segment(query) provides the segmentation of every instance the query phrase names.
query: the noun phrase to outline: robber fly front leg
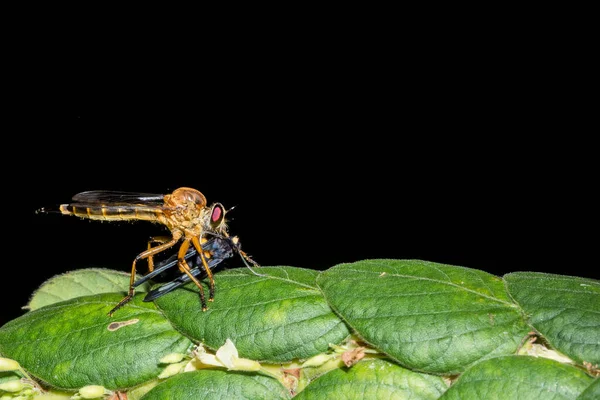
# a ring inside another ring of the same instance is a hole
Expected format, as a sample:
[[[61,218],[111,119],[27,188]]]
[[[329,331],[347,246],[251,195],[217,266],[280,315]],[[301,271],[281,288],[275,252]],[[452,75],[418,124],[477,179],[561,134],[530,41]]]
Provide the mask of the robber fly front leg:
[[[194,247],[199,255],[209,280],[209,302],[214,301],[214,297],[215,287],[214,281],[211,269],[206,261],[206,257],[203,250],[198,237],[192,237],[192,243]]]
[[[191,272],[189,267],[185,259],[185,256],[189,248],[190,239],[185,239],[182,244],[179,250],[178,257],[178,265],[181,271],[185,273],[194,283],[198,287],[201,301],[202,311],[207,311],[207,307],[205,298],[204,289],[202,285]],[[200,250],[196,249],[204,261],[203,251],[200,246]],[[191,239],[193,240],[196,239],[197,242],[197,238]],[[212,297],[210,300],[212,301]]]
[[[136,262],[139,260],[148,258],[153,256],[173,246],[177,243],[179,239],[173,239],[168,242],[158,246],[149,249],[141,253],[134,259],[131,272],[129,290],[127,296],[122,299],[108,314],[110,317],[116,311],[132,299],[134,294],[134,286],[136,271]]]

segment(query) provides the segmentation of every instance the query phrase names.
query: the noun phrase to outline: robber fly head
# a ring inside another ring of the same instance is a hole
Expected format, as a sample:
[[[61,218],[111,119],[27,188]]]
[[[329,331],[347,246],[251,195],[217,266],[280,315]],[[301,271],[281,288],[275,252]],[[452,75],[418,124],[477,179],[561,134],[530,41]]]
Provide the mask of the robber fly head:
[[[227,212],[221,203],[214,203],[210,208],[208,225],[210,226],[210,231],[222,235],[227,236],[227,226],[225,216]]]

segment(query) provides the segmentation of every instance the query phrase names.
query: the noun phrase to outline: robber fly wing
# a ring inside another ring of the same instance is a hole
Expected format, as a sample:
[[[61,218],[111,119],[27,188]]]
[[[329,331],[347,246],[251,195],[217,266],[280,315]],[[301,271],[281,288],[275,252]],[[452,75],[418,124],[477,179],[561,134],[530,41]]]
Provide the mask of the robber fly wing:
[[[124,212],[149,211],[143,206],[150,207],[153,211],[164,204],[164,195],[160,194],[139,193],[118,191],[100,190],[92,190],[79,193],[73,196],[71,204],[65,204],[39,208],[34,212],[39,213],[62,213],[61,207],[82,209],[91,208],[96,208],[100,206],[107,207],[114,207],[119,206],[119,211]]]
[[[80,192],[72,197],[72,201],[77,203],[96,204],[139,204],[158,205],[163,203],[164,194],[158,194],[142,193],[118,191],[100,190]]]

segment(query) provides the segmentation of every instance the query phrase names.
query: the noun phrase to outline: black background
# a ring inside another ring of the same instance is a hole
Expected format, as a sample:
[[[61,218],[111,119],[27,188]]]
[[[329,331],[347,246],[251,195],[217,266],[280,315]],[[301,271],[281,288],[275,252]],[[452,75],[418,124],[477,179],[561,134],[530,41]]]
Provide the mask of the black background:
[[[118,52],[106,51],[103,58],[91,52],[54,74],[43,68],[18,105],[17,124],[6,128],[3,205],[5,211],[0,324],[20,315],[33,290],[56,274],[87,267],[106,267],[128,272],[134,257],[145,248],[149,237],[167,233],[161,226],[145,222],[104,223],[65,216],[36,214],[36,209],[66,203],[79,191],[102,189],[165,194],[184,185],[203,191],[209,201],[236,208],[228,214],[231,234],[240,236],[243,249],[262,265],[285,265],[322,270],[340,263],[373,258],[419,259],[480,269],[499,276],[514,271],[538,271],[599,278],[595,256],[595,205],[592,145],[576,137],[577,125],[551,106],[554,93],[542,81],[522,80],[528,69],[526,62],[515,70],[464,63],[468,55],[453,54],[455,61],[405,55],[401,63],[383,51],[326,55],[312,53],[310,57],[296,59],[293,52],[259,64],[243,58],[220,64],[217,56],[208,68],[192,60],[178,59],[164,71],[152,65],[153,57]],[[240,260],[228,259],[226,267],[242,267]]]
[[[454,137],[439,138],[405,127],[401,120],[384,128],[365,120],[362,130],[339,118],[338,128],[323,130],[314,118],[290,114],[290,120],[263,135],[262,117],[267,125],[271,115],[264,114],[235,129],[204,129],[202,122],[186,117],[187,128],[180,127],[174,110],[156,117],[154,110],[137,114],[83,113],[51,120],[55,130],[64,132],[53,139],[66,147],[39,154],[29,160],[34,166],[26,178],[27,185],[7,195],[14,206],[6,210],[16,222],[6,233],[3,274],[3,321],[17,317],[34,289],[54,275],[83,267],[107,267],[129,272],[132,259],[144,248],[149,237],[167,233],[162,226],[144,222],[100,222],[52,214],[35,214],[35,209],[66,203],[79,191],[100,189],[158,193],[166,193],[184,185],[202,190],[210,203],[217,201],[234,209],[229,213],[231,233],[240,237],[244,249],[261,265],[285,265],[322,270],[339,263],[372,258],[421,259],[475,268],[499,275],[514,271],[542,271],[598,278],[597,271],[591,267],[589,236],[574,225],[585,212],[561,201],[556,191],[569,189],[565,182],[558,183],[556,168],[549,163],[527,168],[528,154],[471,147],[470,139],[454,150]],[[119,134],[125,124],[138,132],[133,142],[124,145]],[[228,267],[243,266],[235,257],[227,262]]]

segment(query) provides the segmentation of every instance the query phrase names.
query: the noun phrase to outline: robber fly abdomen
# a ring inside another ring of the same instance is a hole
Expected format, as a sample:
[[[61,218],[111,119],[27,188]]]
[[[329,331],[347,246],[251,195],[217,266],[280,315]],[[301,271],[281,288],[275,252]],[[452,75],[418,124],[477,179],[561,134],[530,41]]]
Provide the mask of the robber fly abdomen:
[[[165,219],[163,214],[159,210],[144,207],[120,206],[109,206],[105,205],[89,206],[82,205],[62,204],[60,208],[61,213],[67,215],[72,215],[84,218],[96,220],[111,221],[140,220],[161,223],[165,224]]]

